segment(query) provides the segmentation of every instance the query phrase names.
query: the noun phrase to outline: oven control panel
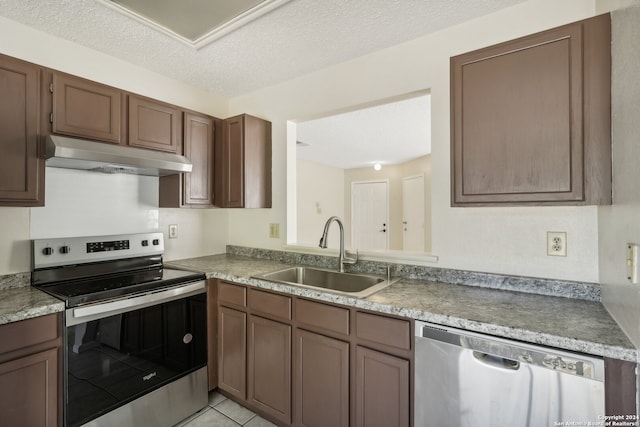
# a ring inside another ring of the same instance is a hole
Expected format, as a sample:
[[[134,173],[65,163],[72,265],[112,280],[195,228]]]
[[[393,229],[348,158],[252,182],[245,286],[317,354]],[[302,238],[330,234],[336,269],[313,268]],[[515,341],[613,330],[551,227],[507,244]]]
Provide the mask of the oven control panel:
[[[87,243],[86,247],[87,253],[97,252],[101,252],[119,250],[128,250],[130,247],[130,240],[118,240],[116,241],[111,241],[91,242]],[[140,243],[144,246],[146,246],[145,244],[146,240],[144,240]]]
[[[158,232],[121,235],[39,239],[32,240],[33,269],[56,266],[75,264],[154,255],[162,255],[164,251],[164,243],[163,234]]]

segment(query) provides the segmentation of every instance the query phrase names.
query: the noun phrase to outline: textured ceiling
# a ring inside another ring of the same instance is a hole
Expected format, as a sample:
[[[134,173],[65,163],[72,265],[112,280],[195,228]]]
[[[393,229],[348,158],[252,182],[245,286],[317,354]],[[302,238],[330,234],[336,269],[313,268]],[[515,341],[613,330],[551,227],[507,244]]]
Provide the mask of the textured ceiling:
[[[0,0],[0,15],[168,76],[228,97],[234,97],[430,33],[523,1],[519,0],[293,0],[207,46],[199,50],[190,47],[127,16],[95,0]]]
[[[302,159],[346,169],[370,166],[376,163],[387,164],[397,164],[430,153],[431,149],[430,134],[430,95],[422,96],[301,123],[297,123],[297,138],[302,144],[297,145],[297,157]]]

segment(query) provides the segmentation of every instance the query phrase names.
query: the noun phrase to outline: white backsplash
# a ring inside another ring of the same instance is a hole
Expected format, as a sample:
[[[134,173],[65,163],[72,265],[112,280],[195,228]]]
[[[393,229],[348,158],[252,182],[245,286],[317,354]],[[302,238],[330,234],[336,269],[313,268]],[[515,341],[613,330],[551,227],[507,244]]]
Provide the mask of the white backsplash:
[[[44,207],[31,209],[30,234],[32,239],[55,237],[69,237],[156,231],[159,225],[158,190],[159,180],[155,177],[151,177],[120,174],[113,174],[46,167],[46,198]]]

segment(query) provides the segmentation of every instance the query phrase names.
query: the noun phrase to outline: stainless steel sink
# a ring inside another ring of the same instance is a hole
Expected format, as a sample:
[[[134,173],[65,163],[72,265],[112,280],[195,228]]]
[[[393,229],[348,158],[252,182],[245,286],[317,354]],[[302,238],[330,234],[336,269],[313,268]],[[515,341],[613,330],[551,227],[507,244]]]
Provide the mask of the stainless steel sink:
[[[395,280],[388,280],[382,277],[373,275],[350,273],[345,273],[308,267],[291,267],[255,276],[254,277],[259,279],[292,285],[322,290],[329,292],[337,293],[358,298],[364,298],[392,284]]]

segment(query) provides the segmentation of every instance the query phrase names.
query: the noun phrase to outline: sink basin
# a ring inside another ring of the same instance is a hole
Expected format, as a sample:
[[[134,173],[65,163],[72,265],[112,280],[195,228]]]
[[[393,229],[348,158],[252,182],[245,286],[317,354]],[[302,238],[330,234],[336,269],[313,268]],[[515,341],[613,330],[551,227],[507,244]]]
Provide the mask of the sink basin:
[[[382,277],[373,275],[350,273],[342,273],[335,271],[326,270],[309,267],[291,267],[259,275],[254,277],[259,279],[292,285],[312,288],[359,298],[364,298],[392,284],[395,280],[389,281]]]

